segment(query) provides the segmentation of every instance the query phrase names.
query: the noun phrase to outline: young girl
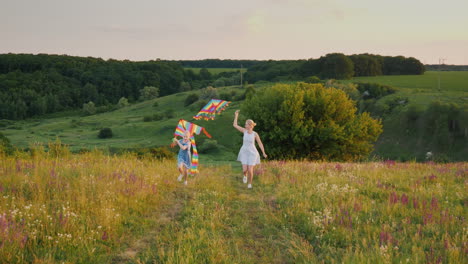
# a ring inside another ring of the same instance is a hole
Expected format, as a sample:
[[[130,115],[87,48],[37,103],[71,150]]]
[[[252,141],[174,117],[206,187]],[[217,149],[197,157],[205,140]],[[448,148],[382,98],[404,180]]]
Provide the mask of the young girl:
[[[248,184],[247,188],[252,188],[253,172],[255,165],[260,164],[260,156],[258,151],[255,146],[255,142],[256,140],[263,154],[264,159],[268,156],[265,154],[264,147],[261,140],[259,136],[253,129],[256,124],[250,119],[247,120],[245,124],[245,128],[238,126],[237,121],[239,113],[239,110],[236,110],[233,125],[235,128],[244,134],[243,139],[243,144],[240,150],[237,161],[240,161],[242,164],[244,177],[243,178],[243,182]]]
[[[176,179],[181,182],[183,178],[184,180],[184,184],[187,185],[188,171],[191,165],[191,154],[190,150],[191,146],[190,137],[190,132],[186,131],[185,132],[183,138],[183,139],[178,140],[175,138],[172,140],[175,142],[179,145],[180,148],[177,159],[177,166],[180,173],[179,177]]]

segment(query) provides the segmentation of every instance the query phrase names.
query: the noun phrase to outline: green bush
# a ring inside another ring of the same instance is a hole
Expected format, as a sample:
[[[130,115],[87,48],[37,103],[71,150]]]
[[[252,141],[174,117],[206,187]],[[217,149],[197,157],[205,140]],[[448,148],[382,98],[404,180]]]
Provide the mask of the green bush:
[[[217,140],[207,139],[203,141],[203,142],[199,147],[199,152],[202,153],[207,153],[212,152],[220,148],[219,147]]]
[[[246,99],[242,107],[241,118],[251,118],[258,124],[255,128],[265,145],[266,152],[271,158],[280,159],[313,159],[336,160],[358,160],[367,157],[373,149],[373,144],[382,131],[382,126],[380,122],[371,118],[368,113],[356,114],[355,103],[343,91],[333,88],[326,88],[321,84],[296,83],[291,85],[285,84],[279,84],[265,89]]]
[[[0,153],[5,152],[3,153],[10,154],[13,152],[13,146],[11,144],[10,140],[0,132]]]
[[[384,96],[395,93],[399,89],[386,85],[385,85],[374,83],[357,83],[357,88],[362,95],[363,99],[369,99],[373,98],[378,99]]]
[[[197,94],[193,93],[193,94],[188,95],[185,100],[184,102],[184,106],[188,106],[197,101],[198,101],[199,97]]]
[[[98,138],[104,139],[107,138],[111,138],[113,137],[113,133],[111,128],[103,128],[99,131]]]
[[[229,101],[233,100],[232,99],[232,95],[229,93],[221,93],[219,97],[219,99]]]
[[[307,78],[306,77],[305,82],[308,83],[313,84],[318,83],[322,83],[321,79],[319,77],[315,76],[311,76]]]

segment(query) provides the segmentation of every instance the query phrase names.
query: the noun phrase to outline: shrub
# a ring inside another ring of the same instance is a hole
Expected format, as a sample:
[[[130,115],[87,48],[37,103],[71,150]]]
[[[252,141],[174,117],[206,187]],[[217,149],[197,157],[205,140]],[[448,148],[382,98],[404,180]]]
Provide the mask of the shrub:
[[[398,89],[395,88],[387,85],[378,84],[374,83],[357,83],[357,88],[362,95],[363,99],[368,99],[373,98],[378,99],[384,96],[395,93]]]
[[[219,97],[217,89],[211,86],[209,86],[201,90],[201,93],[199,97],[200,99],[209,100],[214,98],[218,98]]]
[[[11,154],[13,150],[13,148],[11,144],[9,139],[0,132],[0,153],[5,152],[3,153],[10,154]]]
[[[198,95],[193,93],[193,94],[188,95],[185,100],[184,105],[184,106],[188,106],[197,101],[198,101],[199,97]]]
[[[229,93],[222,93],[219,95],[219,99],[229,101],[233,100],[232,99],[232,95]]]
[[[127,106],[129,105],[128,100],[127,98],[123,97],[121,97],[118,102],[117,105],[118,108],[122,108]]]
[[[371,118],[368,113],[356,114],[356,108],[354,103],[343,91],[332,88],[326,88],[320,84],[297,83],[292,85],[278,84],[247,98],[242,107],[246,116],[253,119],[258,125],[256,129],[265,144],[266,152],[273,158],[344,160],[358,160],[366,157],[373,149],[373,144],[382,131],[382,126],[380,122]]]
[[[308,83],[313,84],[317,83],[321,83],[322,82],[319,77],[315,76],[311,76],[307,78],[306,78],[305,82]]]
[[[111,129],[112,128],[103,128],[99,131],[98,138],[104,139],[105,138],[111,138],[113,137],[113,133]]]
[[[219,147],[219,146],[216,140],[207,139],[203,141],[203,142],[199,147],[200,154],[201,153],[208,153],[218,149]]]
[[[159,88],[151,86],[145,86],[144,88],[140,90],[140,100],[150,100],[158,97],[159,95]]]
[[[96,109],[95,105],[91,100],[90,102],[83,104],[83,112],[87,115],[91,115],[95,114],[97,110]]]

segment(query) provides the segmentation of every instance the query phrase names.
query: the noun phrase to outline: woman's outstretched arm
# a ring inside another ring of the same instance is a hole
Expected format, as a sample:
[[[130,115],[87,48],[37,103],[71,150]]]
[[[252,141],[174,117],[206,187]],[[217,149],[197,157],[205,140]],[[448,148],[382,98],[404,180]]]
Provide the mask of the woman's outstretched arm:
[[[256,132],[255,134],[255,138],[262,152],[264,158],[267,158],[267,156],[265,152],[263,144],[258,134]]]
[[[242,133],[244,133],[245,130],[242,126],[241,128],[238,124],[237,125],[238,121],[239,110],[236,110],[234,119],[233,124],[233,125],[236,129]]]

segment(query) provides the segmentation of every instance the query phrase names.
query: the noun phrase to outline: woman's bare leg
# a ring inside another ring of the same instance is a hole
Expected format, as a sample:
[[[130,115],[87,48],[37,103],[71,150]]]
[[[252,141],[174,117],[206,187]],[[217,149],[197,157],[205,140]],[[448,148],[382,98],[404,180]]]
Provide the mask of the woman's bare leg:
[[[184,181],[187,182],[188,176],[188,168],[184,166],[183,165],[183,169]]]
[[[248,183],[251,184],[252,184],[253,176],[254,165],[249,165],[248,168]]]
[[[243,171],[243,175],[246,177],[247,177],[248,171],[248,165],[244,165],[243,163],[242,167]]]

